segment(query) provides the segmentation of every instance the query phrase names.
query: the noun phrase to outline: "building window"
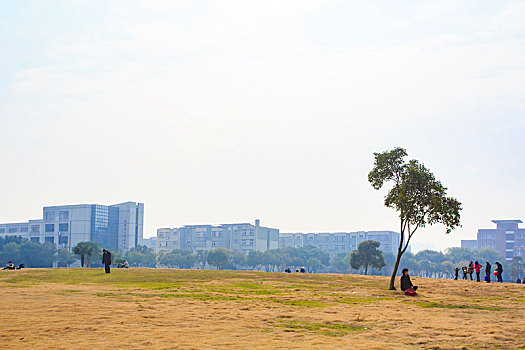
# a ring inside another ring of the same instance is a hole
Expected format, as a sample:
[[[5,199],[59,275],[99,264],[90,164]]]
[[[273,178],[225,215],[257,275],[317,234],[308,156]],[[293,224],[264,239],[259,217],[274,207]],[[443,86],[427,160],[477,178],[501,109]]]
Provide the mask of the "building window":
[[[63,236],[59,236],[59,244],[67,244],[68,242],[68,236],[61,235]]]
[[[48,221],[54,221],[55,219],[55,212],[53,211],[46,211],[45,214],[45,220]]]
[[[67,223],[60,223],[59,226],[59,232],[68,232],[69,230],[69,224]]]
[[[31,232],[34,233],[39,233],[40,231],[40,225],[31,225]]]
[[[32,242],[39,243],[39,237],[31,237],[30,240]]]
[[[50,243],[54,244],[54,237],[52,236],[46,236],[45,239],[45,243]]]
[[[29,232],[29,228],[26,226],[24,226],[20,228],[20,232],[26,233]]]
[[[0,228],[0,233],[5,233],[5,228]]]
[[[16,227],[9,227],[8,232],[11,233],[16,233],[18,230],[18,228]]]
[[[60,211],[59,214],[59,220],[68,220],[69,218],[69,211]]]
[[[45,224],[45,232],[54,232],[54,224]]]
[[[514,243],[506,243],[506,249],[514,249]]]

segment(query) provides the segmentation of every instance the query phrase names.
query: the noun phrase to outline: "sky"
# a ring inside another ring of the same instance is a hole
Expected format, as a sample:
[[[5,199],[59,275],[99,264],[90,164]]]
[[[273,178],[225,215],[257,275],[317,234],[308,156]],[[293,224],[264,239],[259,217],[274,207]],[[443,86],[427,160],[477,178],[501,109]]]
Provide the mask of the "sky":
[[[413,249],[443,249],[460,244],[460,239],[473,239],[479,228],[493,228],[492,219],[525,219],[524,153],[525,140],[525,1],[330,1],[326,0],[276,1],[48,1],[0,0],[0,223],[42,218],[42,206],[84,203],[111,204],[130,200],[145,203],[145,237],[154,236],[157,228],[196,224],[252,222],[259,217],[263,226],[279,228],[283,232],[330,232],[399,229],[397,213],[383,205],[384,190],[375,191],[366,177],[373,165],[373,154],[399,146],[430,168],[462,205],[462,227],[447,235],[440,224],[420,231],[413,237]]]

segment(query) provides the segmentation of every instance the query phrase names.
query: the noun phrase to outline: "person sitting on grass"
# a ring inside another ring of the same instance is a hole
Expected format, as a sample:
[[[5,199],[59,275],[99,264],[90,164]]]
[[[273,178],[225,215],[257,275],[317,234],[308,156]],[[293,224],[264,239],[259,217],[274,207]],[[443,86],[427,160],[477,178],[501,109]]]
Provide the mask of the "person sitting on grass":
[[[401,289],[402,291],[406,291],[411,290],[415,292],[418,288],[418,286],[414,286],[411,281],[410,277],[408,273],[410,271],[406,268],[403,268],[402,272],[401,281]]]
[[[12,261],[9,261],[7,265],[2,269],[4,270],[15,270],[15,266]]]

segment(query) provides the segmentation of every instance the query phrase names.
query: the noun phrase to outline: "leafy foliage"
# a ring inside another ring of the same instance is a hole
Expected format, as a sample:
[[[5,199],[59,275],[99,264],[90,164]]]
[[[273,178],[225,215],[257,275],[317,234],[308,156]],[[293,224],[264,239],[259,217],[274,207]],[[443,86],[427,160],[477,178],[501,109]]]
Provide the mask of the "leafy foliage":
[[[374,189],[378,190],[384,187],[387,183],[392,185],[385,198],[384,205],[394,209],[399,213],[401,238],[396,261],[390,280],[390,289],[394,289],[394,282],[401,257],[405,252],[413,235],[419,228],[439,223],[443,224],[447,234],[460,225],[460,217],[461,203],[454,198],[447,196],[447,188],[438,181],[430,170],[416,160],[404,161],[407,154],[406,150],[402,148],[396,148],[392,150],[380,153],[374,153],[375,159],[374,166],[368,175],[368,179]]]
[[[86,263],[88,267],[93,263],[94,259],[98,258],[101,253],[101,249],[98,244],[99,243],[93,242],[80,242],[72,248],[72,252],[76,255],[80,257],[81,263],[82,268]]]
[[[385,266],[384,259],[382,253],[378,248],[381,244],[379,242],[371,240],[367,240],[360,243],[357,249],[351,253],[350,260],[350,264],[352,268],[357,269],[364,267],[365,269],[365,275],[368,274],[368,267],[371,266],[379,270]]]
[[[229,250],[224,248],[220,248],[209,252],[208,255],[207,260],[209,265],[215,266],[219,269],[223,268],[225,266],[230,262],[232,253],[231,250]]]

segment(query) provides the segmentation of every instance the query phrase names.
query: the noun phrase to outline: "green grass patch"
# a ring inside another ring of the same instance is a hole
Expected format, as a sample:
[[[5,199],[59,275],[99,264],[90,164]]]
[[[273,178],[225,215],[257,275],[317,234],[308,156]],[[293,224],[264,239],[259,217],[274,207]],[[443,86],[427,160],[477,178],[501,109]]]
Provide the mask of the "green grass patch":
[[[335,323],[316,323],[303,321],[285,320],[280,320],[273,326],[277,327],[290,329],[309,332],[323,335],[328,336],[344,336],[348,334],[348,333],[364,331],[368,328],[361,326],[356,326],[347,324]]]
[[[203,301],[225,301],[244,300],[249,299],[239,296],[224,295],[199,293],[167,293],[165,294],[160,294],[159,296],[166,299],[179,298],[185,298]]]
[[[55,294],[60,295],[67,295],[71,294],[80,293],[83,291],[79,290],[65,289],[67,290],[60,290],[56,292],[55,293]]]
[[[457,309],[474,309],[479,310],[496,311],[500,311],[503,309],[499,308],[479,305],[456,305],[446,304],[434,302],[416,302],[416,304],[426,308],[436,308]]]
[[[331,306],[333,306],[333,304],[327,303],[323,301],[317,300],[294,300],[282,299],[270,298],[266,298],[262,300],[264,300],[285,305],[302,307],[319,308]]]
[[[349,298],[335,299],[334,301],[338,303],[349,304],[372,303],[374,303],[379,301],[388,300],[395,300],[395,298],[387,297],[371,297],[369,298]]]

